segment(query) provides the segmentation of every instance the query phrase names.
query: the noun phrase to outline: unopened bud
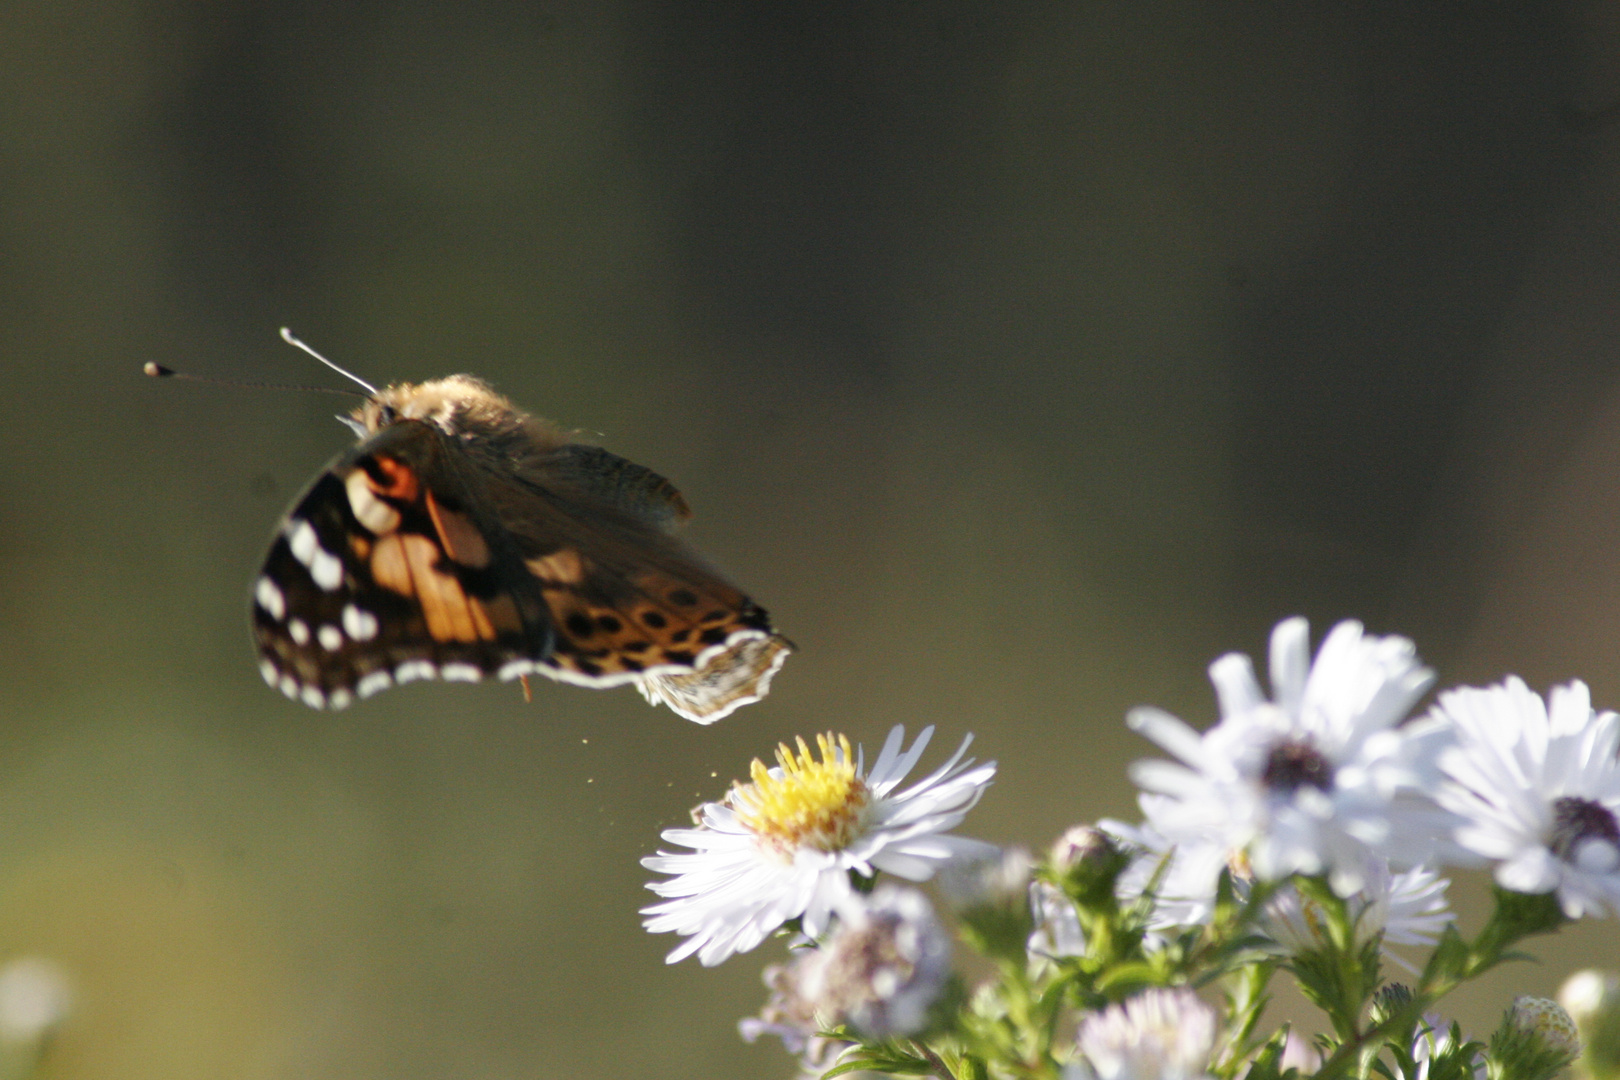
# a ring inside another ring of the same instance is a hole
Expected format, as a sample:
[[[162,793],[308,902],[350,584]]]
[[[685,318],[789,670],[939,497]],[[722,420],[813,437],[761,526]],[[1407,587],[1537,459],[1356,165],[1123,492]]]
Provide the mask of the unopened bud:
[[[1516,999],[1491,1039],[1488,1055],[1493,1080],[1552,1080],[1566,1069],[1579,1054],[1579,1038],[1573,1021],[1563,1008],[1548,998],[1522,996]]]
[[[1511,1013],[1514,1022],[1520,1029],[1538,1036],[1549,1048],[1573,1056],[1579,1055],[1581,1044],[1575,1023],[1571,1016],[1559,1003],[1547,998],[1522,994],[1514,1000]]]
[[[1077,825],[1069,829],[1057,839],[1052,846],[1049,857],[1053,871],[1059,874],[1067,874],[1079,864],[1088,863],[1096,867],[1110,862],[1120,852],[1117,843],[1107,834],[1091,825]]]

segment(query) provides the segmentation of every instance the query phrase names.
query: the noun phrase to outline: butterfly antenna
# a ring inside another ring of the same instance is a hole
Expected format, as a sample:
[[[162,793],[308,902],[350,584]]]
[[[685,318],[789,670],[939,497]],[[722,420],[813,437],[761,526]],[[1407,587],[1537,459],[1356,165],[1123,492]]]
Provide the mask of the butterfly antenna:
[[[351,390],[317,386],[213,378],[180,372],[149,360],[143,367],[144,375],[155,378],[172,378],[184,381],[235,388],[290,390],[329,393],[365,399],[367,395]]]
[[[287,343],[300,349],[325,365],[363,387],[372,395],[376,395],[378,391],[372,384],[336,364],[323,356],[301,340],[292,334],[289,328],[283,326],[280,330],[280,337]]]

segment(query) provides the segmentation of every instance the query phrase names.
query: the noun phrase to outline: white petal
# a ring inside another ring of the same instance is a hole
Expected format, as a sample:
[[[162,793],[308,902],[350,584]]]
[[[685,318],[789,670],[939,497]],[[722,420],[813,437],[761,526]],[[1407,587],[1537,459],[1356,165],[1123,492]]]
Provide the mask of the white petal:
[[[1151,707],[1138,707],[1128,712],[1126,722],[1131,729],[1156,743],[1164,749],[1188,764],[1197,765],[1206,758],[1201,736],[1187,724],[1165,711]]]
[[[1209,676],[1217,695],[1221,717],[1225,719],[1245,714],[1265,703],[1264,695],[1257,680],[1249,657],[1239,653],[1230,653],[1219,658],[1209,666]]]
[[[1275,703],[1290,716],[1298,716],[1310,667],[1308,620],[1302,617],[1293,617],[1280,622],[1273,631],[1270,643],[1269,671]]]

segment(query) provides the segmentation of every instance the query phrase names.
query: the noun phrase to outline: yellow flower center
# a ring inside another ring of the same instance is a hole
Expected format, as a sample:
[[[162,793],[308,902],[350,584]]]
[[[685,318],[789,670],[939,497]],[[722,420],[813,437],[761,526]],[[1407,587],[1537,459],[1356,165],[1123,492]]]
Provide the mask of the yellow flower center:
[[[727,799],[740,821],[757,835],[762,845],[791,861],[795,850],[807,847],[822,851],[837,851],[846,847],[863,832],[871,791],[857,774],[848,737],[829,734],[816,736],[821,760],[816,760],[803,738],[797,739],[797,754],[787,744],[780,744],[776,756],[781,775],[775,777],[758,758],[751,765],[752,783],[736,783]]]

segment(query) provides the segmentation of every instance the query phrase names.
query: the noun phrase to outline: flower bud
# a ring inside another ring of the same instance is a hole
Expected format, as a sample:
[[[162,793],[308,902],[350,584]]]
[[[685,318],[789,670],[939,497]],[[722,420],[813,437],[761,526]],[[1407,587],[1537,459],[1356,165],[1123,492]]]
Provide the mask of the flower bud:
[[[960,859],[943,869],[939,878],[940,889],[957,913],[964,938],[975,948],[991,957],[1022,962],[1035,924],[1031,909],[1030,883],[1033,863],[1028,853],[1021,848],[1009,848],[982,859]]]
[[[1092,868],[1100,868],[1111,861],[1119,852],[1118,844],[1106,833],[1092,825],[1078,825],[1070,828],[1053,843],[1049,856],[1050,863],[1054,872],[1058,874],[1066,874],[1084,864]]]
[[[1497,1080],[1551,1080],[1569,1066],[1580,1052],[1580,1042],[1573,1020],[1561,1006],[1549,999],[1525,995],[1516,999],[1491,1039],[1488,1057],[1492,1065],[1491,1076]]]
[[[1535,1034],[1550,1048],[1574,1056],[1580,1052],[1580,1040],[1573,1018],[1559,1003],[1547,998],[1522,994],[1514,1000],[1511,1011],[1512,1020],[1521,1029]]]
[[[1134,855],[1125,851],[1117,839],[1101,829],[1086,824],[1069,828],[1053,845],[1048,858],[1052,880],[1080,902],[1095,906],[1114,903],[1119,878],[1131,864]]]
[[[1009,903],[1023,903],[1034,865],[1028,851],[1016,847],[1002,850],[985,858],[967,858],[955,860],[942,868],[938,879],[940,890],[952,906],[963,909],[986,905],[1000,906]]]

